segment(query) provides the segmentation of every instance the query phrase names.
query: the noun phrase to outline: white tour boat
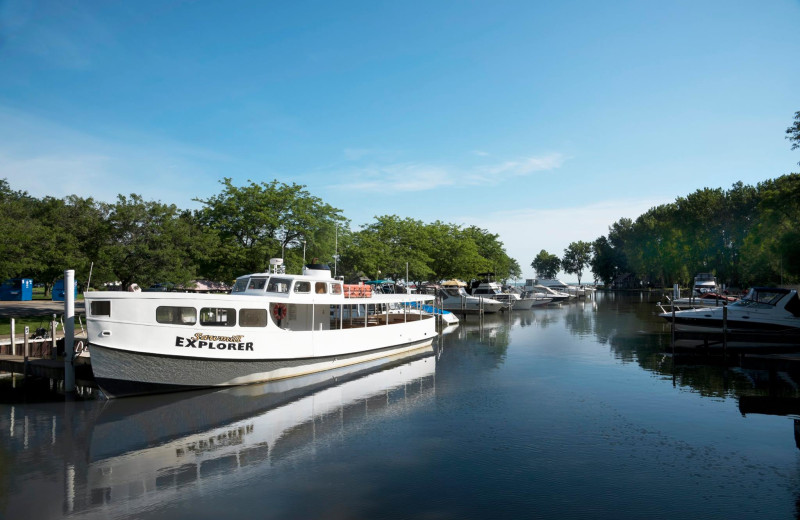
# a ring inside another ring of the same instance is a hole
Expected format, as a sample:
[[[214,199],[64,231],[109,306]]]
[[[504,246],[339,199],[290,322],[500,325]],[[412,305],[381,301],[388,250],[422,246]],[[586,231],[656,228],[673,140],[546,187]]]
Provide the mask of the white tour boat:
[[[435,315],[405,304],[430,305],[435,298],[430,295],[394,294],[373,294],[366,285],[351,286],[333,278],[326,265],[305,266],[302,275],[283,274],[280,259],[276,259],[270,272],[239,277],[230,294],[85,292],[88,336],[92,367],[97,384],[109,398],[208,387],[241,385],[293,377],[355,364],[397,354],[430,345],[436,335]],[[398,303],[406,305],[403,313],[391,311]]]
[[[751,289],[747,296],[726,306],[726,329],[731,332],[753,332],[800,333],[800,300],[796,290],[777,288],[757,287]],[[723,306],[675,311],[674,327],[679,331],[720,332],[723,328]],[[665,312],[659,315],[671,323],[673,313]]]

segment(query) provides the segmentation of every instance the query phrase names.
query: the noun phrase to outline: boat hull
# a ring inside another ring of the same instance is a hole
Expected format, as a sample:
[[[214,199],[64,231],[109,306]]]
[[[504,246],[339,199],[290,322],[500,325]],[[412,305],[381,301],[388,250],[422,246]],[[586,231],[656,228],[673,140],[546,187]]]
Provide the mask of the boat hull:
[[[247,359],[239,360],[165,355],[117,349],[94,344],[90,346],[95,380],[102,391],[110,398],[189,390],[201,388],[233,386],[272,381],[325,371],[405,353],[432,345],[432,337],[378,349],[322,357],[293,359]]]
[[[776,322],[761,322],[732,318],[727,318],[726,330],[730,332],[753,333],[761,332],[780,333],[800,333],[800,328],[796,326],[792,326],[786,323]],[[705,332],[718,333],[723,330],[723,320],[719,318],[691,317],[682,317],[676,316],[674,322],[676,330],[691,332]],[[661,314],[668,322],[672,322],[672,318],[671,313]]]

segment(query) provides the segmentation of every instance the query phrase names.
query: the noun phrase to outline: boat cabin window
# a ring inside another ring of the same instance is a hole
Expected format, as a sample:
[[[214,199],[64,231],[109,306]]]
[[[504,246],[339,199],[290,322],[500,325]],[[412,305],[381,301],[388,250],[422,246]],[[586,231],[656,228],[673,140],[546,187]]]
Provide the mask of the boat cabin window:
[[[268,277],[251,277],[249,282],[248,289],[253,290],[263,290],[266,284]]]
[[[288,293],[291,283],[291,279],[276,278],[274,277],[269,280],[269,284],[267,286],[267,292],[280,293]]]
[[[111,308],[110,301],[106,300],[99,301],[92,301],[90,307],[92,317],[93,316],[110,316],[111,312]]]
[[[796,292],[792,297],[787,303],[785,307],[786,310],[796,317],[800,317],[800,299]]]
[[[338,294],[336,295],[342,294],[342,284],[338,283],[334,283],[332,284],[331,285],[331,293],[334,294]]]
[[[324,282],[316,282],[315,285],[315,293],[318,294],[326,294],[327,292],[326,283]]]
[[[307,281],[296,281],[294,287],[294,293],[311,293],[311,283]]]
[[[193,325],[197,322],[196,313],[196,309],[192,307],[183,307],[159,306],[156,310],[156,321],[159,323],[168,324]]]
[[[241,327],[266,327],[267,323],[267,309],[240,309],[239,314],[239,323]]]
[[[445,290],[446,294],[452,297],[460,297],[462,296],[461,291],[457,288],[446,288]]]
[[[201,308],[200,313],[200,324],[203,326],[235,326],[236,322],[236,313],[235,309],[229,308]]]
[[[245,292],[248,286],[249,278],[245,277],[246,278],[240,278],[236,280],[234,285],[231,291],[232,293],[236,293]]]

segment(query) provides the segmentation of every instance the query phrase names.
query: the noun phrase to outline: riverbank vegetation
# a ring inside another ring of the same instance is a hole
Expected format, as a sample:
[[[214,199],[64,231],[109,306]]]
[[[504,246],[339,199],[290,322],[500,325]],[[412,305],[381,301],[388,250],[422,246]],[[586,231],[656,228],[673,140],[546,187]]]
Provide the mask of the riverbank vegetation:
[[[594,240],[591,268],[596,278],[609,285],[625,274],[631,274],[640,285],[667,286],[677,283],[688,285],[697,272],[713,272],[720,282],[732,287],[743,287],[759,284],[780,284],[797,283],[800,278],[800,174],[789,174],[751,186],[737,182],[729,190],[704,188],[670,203],[652,208],[636,219],[621,219],[610,226],[609,233]]]
[[[135,283],[144,288],[156,283],[182,285],[198,278],[230,283],[239,275],[267,270],[270,258],[284,258],[288,272],[300,272],[303,260],[318,259],[349,280],[382,278],[419,281],[456,277],[470,280],[489,270],[504,280],[521,275],[519,264],[507,254],[498,235],[474,226],[466,227],[438,221],[431,223],[390,215],[380,216],[355,231],[341,211],[308,192],[305,186],[274,181],[236,186],[226,177],[219,194],[201,201],[201,209],[192,211],[161,202],[147,201],[138,195],[120,196],[113,204],[73,195],[62,199],[52,197],[36,198],[23,191],[15,191],[4,178],[0,180],[0,281],[21,276],[45,284],[48,290],[68,267],[76,270],[76,279],[83,284],[91,280],[92,288],[115,282],[123,290]]]

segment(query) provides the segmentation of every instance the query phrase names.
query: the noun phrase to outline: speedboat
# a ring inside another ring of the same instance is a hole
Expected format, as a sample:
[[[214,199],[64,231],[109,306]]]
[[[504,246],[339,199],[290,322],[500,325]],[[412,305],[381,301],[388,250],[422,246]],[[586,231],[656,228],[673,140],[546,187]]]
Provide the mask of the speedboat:
[[[680,309],[714,307],[716,307],[730,304],[740,299],[739,298],[714,292],[705,292],[698,296],[694,296],[672,299],[671,304]]]
[[[437,335],[435,315],[409,305],[431,305],[435,300],[433,295],[375,294],[364,285],[350,286],[332,277],[327,264],[306,265],[301,275],[285,274],[281,259],[272,259],[270,272],[246,275],[238,278],[230,294],[209,294],[93,291],[85,293],[88,339],[95,381],[106,396],[112,398],[132,395],[256,383],[288,378],[343,367],[399,354],[429,345]],[[390,312],[397,305],[405,306],[403,312]]]
[[[553,300],[546,298],[538,298],[525,296],[512,292],[504,292],[501,286],[496,282],[486,281],[478,284],[472,291],[473,296],[487,297],[501,302],[505,304],[505,308],[509,308],[513,310],[525,310],[530,309],[536,305],[545,305]]]
[[[790,289],[766,287],[754,287],[741,299],[723,307],[711,307],[674,311],[674,330],[704,332],[720,332],[723,328],[723,313],[726,312],[726,329],[731,332],[762,332],[785,333],[800,333],[800,300],[796,290]],[[671,323],[673,319],[673,312],[665,312],[658,315]]]
[[[451,280],[442,283],[438,294],[441,299],[441,308],[456,313],[466,314],[485,313],[492,313],[499,312],[508,306],[504,303],[489,297],[469,295],[464,288],[467,285],[463,282]]]
[[[575,297],[568,293],[557,291],[551,288],[541,285],[535,284],[530,286],[526,285],[524,294],[533,296],[535,298],[549,299],[553,303],[560,303]]]
[[[532,294],[544,293],[544,297],[550,298],[556,303],[569,299],[573,299],[577,297],[577,293],[570,293],[568,290],[569,286],[565,283],[557,279],[546,279],[527,279],[523,288],[524,292]]]
[[[700,296],[706,293],[713,293],[718,291],[718,287],[716,277],[711,273],[699,273],[694,277],[693,295]]]

